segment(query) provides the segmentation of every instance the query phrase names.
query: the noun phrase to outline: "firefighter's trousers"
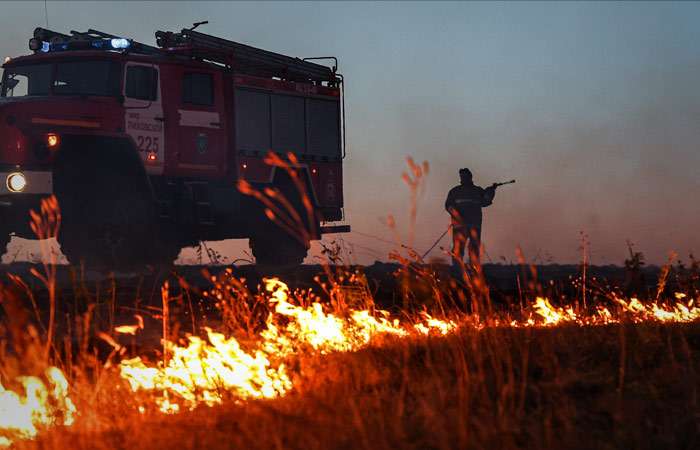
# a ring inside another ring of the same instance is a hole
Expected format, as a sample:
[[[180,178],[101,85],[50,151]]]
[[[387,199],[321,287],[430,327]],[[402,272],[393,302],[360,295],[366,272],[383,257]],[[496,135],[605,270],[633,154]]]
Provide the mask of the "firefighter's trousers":
[[[464,256],[465,247],[468,247],[469,262],[472,264],[478,264],[480,260],[481,232],[481,224],[453,224],[452,231],[453,240],[452,257],[452,265],[457,268],[461,266]]]

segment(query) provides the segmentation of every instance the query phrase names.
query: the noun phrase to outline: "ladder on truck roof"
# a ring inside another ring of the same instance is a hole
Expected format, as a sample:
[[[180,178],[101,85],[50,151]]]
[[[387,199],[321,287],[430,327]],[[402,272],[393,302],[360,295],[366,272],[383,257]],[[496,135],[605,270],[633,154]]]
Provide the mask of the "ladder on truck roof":
[[[337,66],[332,68],[300,59],[280,54],[198,32],[191,29],[182,29],[180,33],[157,31],[155,34],[158,47],[172,51],[182,50],[191,52],[191,56],[200,58],[228,66],[239,72],[256,76],[271,77],[277,77],[293,81],[310,81],[318,83],[327,82],[331,85],[337,84],[341,78],[336,73]]]

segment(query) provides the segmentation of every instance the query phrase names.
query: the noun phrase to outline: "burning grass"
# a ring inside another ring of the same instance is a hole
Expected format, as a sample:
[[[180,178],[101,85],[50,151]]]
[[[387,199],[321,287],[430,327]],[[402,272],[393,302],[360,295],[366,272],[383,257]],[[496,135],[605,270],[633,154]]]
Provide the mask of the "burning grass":
[[[295,390],[276,400],[227,401],[214,407],[204,407],[172,415],[154,413],[138,414],[114,398],[106,415],[112,420],[109,427],[87,430],[79,423],[62,431],[42,434],[37,441],[21,442],[19,448],[136,449],[170,448],[371,448],[693,448],[697,443],[697,377],[694,370],[700,349],[700,330],[694,325],[663,325],[655,323],[620,326],[475,329],[467,327],[447,336],[418,339],[396,339],[352,353],[333,353],[321,358],[301,358],[296,369]]]
[[[320,281],[322,296],[309,289],[291,291],[280,279],[266,279],[262,291],[253,295],[230,269],[210,278],[214,286],[200,296],[216,305],[222,319],[217,330],[210,327],[178,339],[167,314],[170,294],[166,285],[163,291],[163,307],[158,315],[163,324],[163,348],[132,352],[125,343],[145,330],[140,315],[136,325],[116,326],[100,335],[113,348],[110,356],[90,355],[89,346],[69,364],[67,354],[55,353],[52,360],[64,369],[51,368],[43,377],[16,378],[14,389],[0,391],[3,446],[12,443],[21,448],[160,448],[172,445],[188,448],[336,448],[480,448],[496,446],[506,448],[587,447],[597,442],[635,446],[646,441],[628,426],[630,420],[646,420],[639,432],[656,427],[661,442],[676,446],[694,441],[697,381],[694,368],[700,354],[697,321],[700,310],[684,293],[650,302],[614,297],[593,307],[555,306],[547,298],[537,297],[522,313],[485,307],[451,308],[390,313],[376,308],[360,274],[336,268]],[[445,304],[455,303],[464,287],[440,293]],[[674,415],[674,423],[654,420],[649,411]],[[346,297],[348,283],[367,295],[359,299]],[[28,353],[42,348],[38,335],[25,347]],[[23,366],[12,352],[5,361],[15,361],[15,372]],[[153,430],[177,427],[177,431],[162,434]],[[4,289],[5,301],[10,300],[13,291]],[[680,406],[691,415],[674,413]],[[482,293],[474,302],[489,298]]]

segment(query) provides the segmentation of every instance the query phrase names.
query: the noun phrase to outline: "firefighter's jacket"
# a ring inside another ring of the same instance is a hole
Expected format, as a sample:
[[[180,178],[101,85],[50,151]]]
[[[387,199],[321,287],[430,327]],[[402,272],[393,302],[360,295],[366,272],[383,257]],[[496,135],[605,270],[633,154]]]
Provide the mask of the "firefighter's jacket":
[[[460,184],[449,191],[445,204],[445,209],[452,215],[452,222],[455,227],[481,227],[482,219],[482,208],[491,205],[495,195],[495,187],[482,188],[473,184]]]

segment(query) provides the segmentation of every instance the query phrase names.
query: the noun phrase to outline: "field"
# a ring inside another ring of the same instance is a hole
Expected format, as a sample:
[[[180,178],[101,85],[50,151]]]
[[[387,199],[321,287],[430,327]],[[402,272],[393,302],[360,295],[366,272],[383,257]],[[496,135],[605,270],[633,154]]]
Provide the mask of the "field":
[[[7,267],[3,290],[2,378],[6,391],[0,391],[0,438],[18,448],[172,448],[507,448],[697,448],[700,414],[697,401],[700,340],[697,267],[587,267],[585,280],[580,266],[490,266],[453,275],[447,268],[407,262],[364,267],[314,266],[276,274],[281,282],[259,276],[253,267],[177,267],[175,271],[147,276],[86,274],[64,267],[17,265]],[[56,268],[43,282],[36,277]]]

